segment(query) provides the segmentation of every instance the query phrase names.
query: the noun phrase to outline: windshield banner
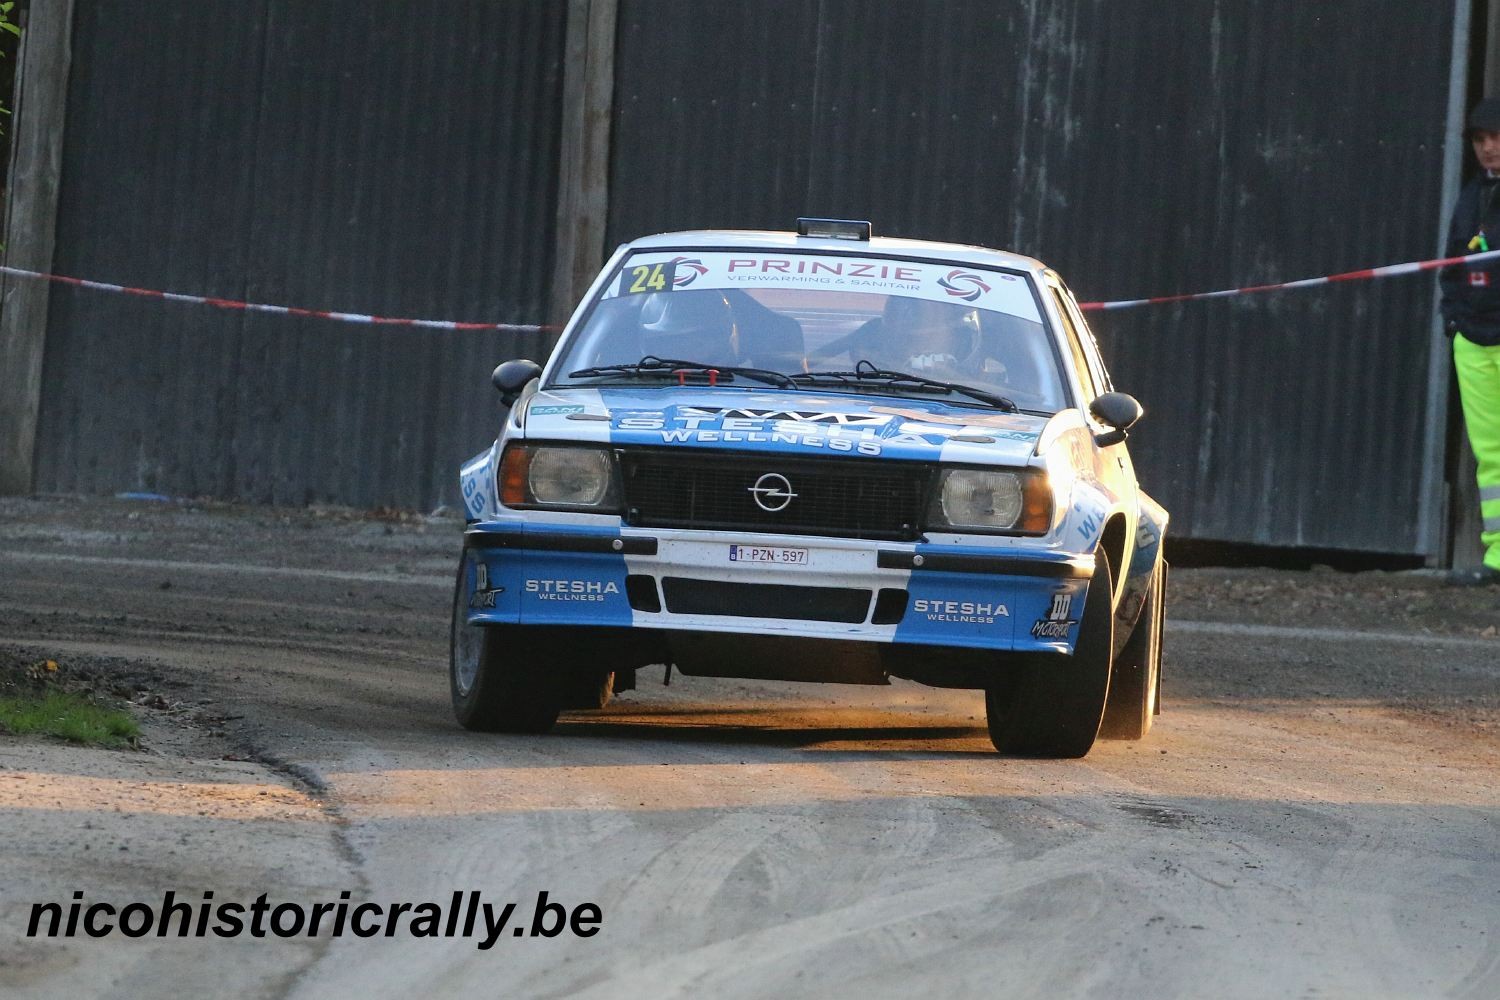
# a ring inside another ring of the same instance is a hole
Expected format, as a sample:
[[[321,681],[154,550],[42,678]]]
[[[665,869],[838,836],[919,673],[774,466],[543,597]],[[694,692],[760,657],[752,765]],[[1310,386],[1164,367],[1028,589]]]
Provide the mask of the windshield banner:
[[[1027,281],[1016,275],[1000,271],[900,259],[775,251],[752,250],[746,251],[690,253],[652,252],[633,254],[623,263],[619,276],[608,285],[603,297],[700,288],[777,288],[876,293],[961,304],[1004,313],[1036,322],[1041,320]]]

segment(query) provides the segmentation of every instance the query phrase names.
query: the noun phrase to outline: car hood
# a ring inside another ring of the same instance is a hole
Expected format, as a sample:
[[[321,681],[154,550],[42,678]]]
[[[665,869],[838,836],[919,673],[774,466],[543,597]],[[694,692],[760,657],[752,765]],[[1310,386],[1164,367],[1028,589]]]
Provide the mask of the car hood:
[[[812,455],[821,453],[982,464],[1026,465],[1049,418],[894,395],[871,396],[768,389],[627,386],[592,388],[557,388],[537,392],[517,405],[525,405],[524,432],[527,439],[592,441],[618,445],[696,447]]]

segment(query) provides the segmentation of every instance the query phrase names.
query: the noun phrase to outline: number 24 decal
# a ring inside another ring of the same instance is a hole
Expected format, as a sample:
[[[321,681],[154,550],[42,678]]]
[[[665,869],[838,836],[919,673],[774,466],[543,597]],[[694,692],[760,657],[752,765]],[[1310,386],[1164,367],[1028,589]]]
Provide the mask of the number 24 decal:
[[[674,280],[675,263],[670,261],[635,265],[625,269],[621,279],[620,294],[627,295],[666,291],[670,289]]]

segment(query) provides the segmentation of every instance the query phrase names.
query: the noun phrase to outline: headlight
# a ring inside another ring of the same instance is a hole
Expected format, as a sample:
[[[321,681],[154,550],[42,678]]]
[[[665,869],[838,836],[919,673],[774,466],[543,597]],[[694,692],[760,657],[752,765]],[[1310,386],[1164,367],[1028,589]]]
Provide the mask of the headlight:
[[[942,470],[938,489],[928,513],[928,528],[961,530],[1002,531],[1029,534],[1045,534],[1052,526],[1052,499],[1045,475],[1036,470],[990,470],[957,468]]]
[[[502,504],[514,508],[548,508],[608,512],[618,510],[619,505],[611,456],[606,450],[592,447],[510,445],[502,458],[498,493]]]

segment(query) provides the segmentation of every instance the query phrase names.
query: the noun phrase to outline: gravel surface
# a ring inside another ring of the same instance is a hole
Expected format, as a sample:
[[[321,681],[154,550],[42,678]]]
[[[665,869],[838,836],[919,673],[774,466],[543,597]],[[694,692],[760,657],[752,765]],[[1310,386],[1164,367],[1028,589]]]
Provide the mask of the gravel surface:
[[[448,595],[462,525],[452,518],[65,499],[0,500],[0,649],[147,681],[145,752],[114,752],[0,738],[0,993],[29,996],[202,992],[237,996],[476,995],[695,996],[831,995],[1500,996],[1500,590],[1449,590],[1433,574],[1178,570],[1172,576],[1161,718],[1142,744],[1102,743],[1082,762],[1011,761],[989,751],[979,696],[900,683],[880,688],[649,678],[603,712],[567,714],[552,737],[467,735],[450,721],[444,672]],[[506,938],[485,952],[466,939],[45,941],[24,938],[25,912],[37,900],[157,898],[167,888],[318,902],[348,888],[357,899],[420,902],[474,889],[527,910],[539,890],[570,906],[592,901],[604,914],[596,937]]]

